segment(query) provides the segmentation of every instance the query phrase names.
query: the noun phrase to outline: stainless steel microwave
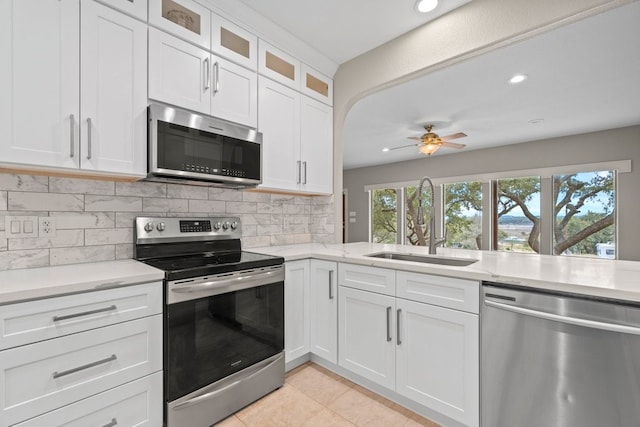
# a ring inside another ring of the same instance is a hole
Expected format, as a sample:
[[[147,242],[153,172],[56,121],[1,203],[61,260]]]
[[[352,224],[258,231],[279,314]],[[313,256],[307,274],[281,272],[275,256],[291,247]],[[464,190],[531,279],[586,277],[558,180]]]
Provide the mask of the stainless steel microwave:
[[[254,129],[158,103],[151,103],[148,108],[148,173],[147,180],[154,181],[176,182],[186,184],[206,185],[239,188],[254,187],[262,182],[262,134]]]

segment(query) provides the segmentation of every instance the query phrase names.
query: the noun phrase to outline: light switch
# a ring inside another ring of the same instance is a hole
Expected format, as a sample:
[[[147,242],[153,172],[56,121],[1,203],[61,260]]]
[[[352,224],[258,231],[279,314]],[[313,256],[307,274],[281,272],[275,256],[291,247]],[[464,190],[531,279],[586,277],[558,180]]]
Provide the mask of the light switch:
[[[11,229],[11,234],[20,234],[21,232],[21,221],[15,220],[13,220],[10,222],[11,226],[10,231]]]
[[[23,230],[25,234],[32,234],[34,230],[33,225],[33,221],[29,220],[25,220],[23,223]]]

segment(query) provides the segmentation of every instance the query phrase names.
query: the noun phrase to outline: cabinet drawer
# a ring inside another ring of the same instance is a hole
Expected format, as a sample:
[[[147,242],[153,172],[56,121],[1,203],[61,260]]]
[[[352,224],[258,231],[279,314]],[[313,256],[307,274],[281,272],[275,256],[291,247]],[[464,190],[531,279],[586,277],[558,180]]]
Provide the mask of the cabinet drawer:
[[[156,373],[50,412],[16,425],[16,427],[35,427],[48,426],[71,427],[100,426],[125,426],[154,427],[161,426],[163,421],[162,388],[163,381],[162,372]]]
[[[61,407],[106,390],[161,370],[162,366],[162,314],[148,317],[101,328],[0,352],[0,382],[3,386],[3,398],[1,402],[0,425],[10,425]]]
[[[209,10],[192,0],[149,0],[149,23],[161,29],[185,40],[200,46],[206,49],[210,49],[211,45],[211,13]]]
[[[369,291],[375,292],[391,296],[395,296],[396,286],[396,271],[374,267],[350,264],[340,264],[338,272],[338,281],[339,285]]]
[[[397,274],[397,297],[422,302],[472,313],[479,313],[479,283],[476,281],[432,275],[404,272],[399,271]]]
[[[144,284],[33,301],[4,306],[0,312],[0,349],[10,348],[113,324],[148,316],[162,312],[162,284],[158,282]]]

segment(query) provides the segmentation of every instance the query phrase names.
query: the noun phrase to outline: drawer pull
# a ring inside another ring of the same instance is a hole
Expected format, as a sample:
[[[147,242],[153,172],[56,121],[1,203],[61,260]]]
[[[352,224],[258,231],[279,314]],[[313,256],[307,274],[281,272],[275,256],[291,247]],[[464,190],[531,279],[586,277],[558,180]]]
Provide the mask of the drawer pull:
[[[79,317],[100,313],[112,311],[117,310],[116,304],[111,306],[104,308],[82,312],[67,315],[57,316],[53,316],[53,322]]]
[[[52,375],[54,379],[84,370],[104,364],[116,360],[117,356],[113,353],[110,357],[87,364],[61,372],[55,371]]]
[[[112,420],[108,423],[102,426],[105,427],[115,427],[118,423],[116,418],[112,418]]]

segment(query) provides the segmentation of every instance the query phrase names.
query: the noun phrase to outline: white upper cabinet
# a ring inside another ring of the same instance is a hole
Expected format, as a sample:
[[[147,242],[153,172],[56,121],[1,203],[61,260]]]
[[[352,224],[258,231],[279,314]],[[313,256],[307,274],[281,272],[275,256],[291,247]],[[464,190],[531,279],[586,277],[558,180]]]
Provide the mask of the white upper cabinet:
[[[39,0],[3,0],[0,4],[0,94],[0,126],[3,130],[3,140],[0,146],[0,162],[8,162],[35,165],[74,168],[79,167],[79,137],[77,127],[80,119],[79,114],[79,4],[78,0],[43,1]]]
[[[211,48],[214,53],[228,59],[249,69],[256,71],[258,62],[258,37],[216,14],[212,14],[212,30],[211,34],[212,38],[211,44]]]
[[[301,189],[308,193],[331,194],[333,190],[333,109],[327,105],[305,96],[301,96],[301,118],[300,157],[302,164],[302,170]]]
[[[327,77],[315,70],[305,64],[301,64],[301,92],[330,106],[333,106],[333,80]]]
[[[199,4],[191,0],[149,0],[149,23],[176,36],[207,49],[211,49],[211,12],[207,9]]]
[[[300,90],[300,61],[269,44],[263,40],[259,40],[259,53],[258,70],[259,74],[263,75],[294,89]]]
[[[149,98],[164,102],[207,114],[211,112],[211,60],[209,52],[178,39],[156,29],[150,27],[149,32]]]
[[[211,115],[227,120],[249,126],[253,128],[257,128],[258,104],[258,77],[255,71],[250,70],[227,60],[212,55],[212,75],[211,92],[212,96],[211,107]]]
[[[129,174],[146,175],[147,85],[147,27],[144,23],[99,4],[89,1],[82,3],[81,30],[81,100],[80,125],[81,155],[80,164],[83,169],[106,171]]]
[[[258,130],[263,133],[263,187],[285,190],[297,190],[300,179],[300,96],[298,92],[259,75],[259,117]]]
[[[147,0],[98,0],[99,2],[121,11],[137,18],[144,21],[147,21],[147,12],[148,4]]]

